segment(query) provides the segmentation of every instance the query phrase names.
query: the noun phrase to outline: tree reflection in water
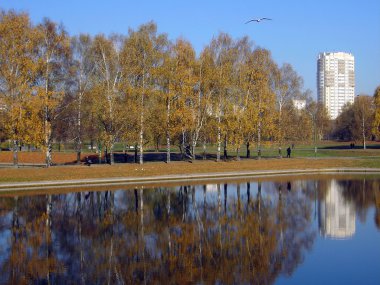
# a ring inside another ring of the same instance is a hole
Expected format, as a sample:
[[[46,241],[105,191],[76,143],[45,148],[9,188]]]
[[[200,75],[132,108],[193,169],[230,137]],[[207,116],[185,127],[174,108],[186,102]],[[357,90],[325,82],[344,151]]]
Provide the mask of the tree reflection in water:
[[[366,219],[368,210],[375,205],[375,213],[374,220],[376,225],[379,230],[380,228],[380,181],[372,179],[369,180],[365,178],[361,180],[339,181],[338,183],[343,189],[343,195],[346,200],[352,202],[356,207],[359,218],[363,221]]]
[[[141,187],[131,190],[96,192],[82,192],[66,194],[24,197],[0,198],[0,230],[3,237],[0,254],[1,275],[0,282],[14,284],[44,283],[49,284],[150,284],[216,283],[229,284],[235,283],[272,284],[279,275],[290,276],[303,260],[306,251],[312,248],[317,230],[312,225],[316,200],[324,200],[326,185],[324,181],[313,181],[294,188],[293,182],[278,183],[260,182],[235,184],[222,184],[199,186],[184,185],[179,187],[147,189]],[[380,201],[379,182],[375,180],[338,182],[344,186],[343,196],[354,204],[363,218],[369,207],[376,206],[375,221],[379,228]]]

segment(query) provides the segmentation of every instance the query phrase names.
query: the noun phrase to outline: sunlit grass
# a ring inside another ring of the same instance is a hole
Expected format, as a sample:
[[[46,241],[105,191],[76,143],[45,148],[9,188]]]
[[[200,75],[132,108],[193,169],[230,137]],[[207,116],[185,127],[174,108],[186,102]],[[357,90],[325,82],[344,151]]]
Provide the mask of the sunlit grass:
[[[278,146],[264,146],[262,150],[262,160],[257,160],[257,151],[251,146],[251,158],[247,159],[245,146],[240,151],[241,160],[237,161],[235,149],[228,148],[228,161],[215,162],[216,152],[216,146],[207,146],[208,161],[200,159],[203,152],[203,147],[197,147],[198,160],[192,163],[185,161],[174,161],[168,164],[163,161],[147,161],[142,165],[132,163],[133,152],[129,152],[129,163],[118,163],[112,166],[105,164],[95,164],[90,167],[82,165],[75,165],[76,157],[75,152],[53,152],[53,163],[63,166],[54,166],[49,168],[33,167],[25,167],[26,164],[44,164],[44,156],[42,152],[19,152],[20,169],[13,169],[11,165],[13,160],[11,151],[0,151],[0,162],[7,167],[0,168],[0,182],[56,180],[117,177],[136,177],[178,174],[225,172],[240,171],[306,169],[339,168],[349,167],[354,168],[380,168],[380,150],[379,145],[373,143],[365,150],[358,148],[350,149],[347,143],[327,143],[318,145],[317,153],[312,145],[297,143],[292,151],[290,159],[286,158],[286,148],[291,144],[284,144],[282,151],[283,158],[279,160]],[[88,151],[82,154],[82,158],[96,154]],[[178,152],[178,148],[173,147],[173,151]],[[159,151],[165,152],[164,148]],[[223,148],[221,154],[223,158]]]
[[[358,167],[375,168],[380,168],[380,159],[366,158],[356,158],[352,159],[342,158],[319,158],[315,159],[311,158],[293,158],[289,159],[285,158],[280,159],[275,158],[271,159],[244,159],[240,161],[217,162],[213,161],[197,161],[193,163],[179,161],[167,164],[162,162],[152,162],[141,165],[132,163],[111,165],[93,165],[90,167],[82,165],[78,166],[62,166],[46,168],[21,168],[17,169],[9,168],[0,168],[0,182],[31,181],[54,180],[79,179],[122,177],[136,177],[155,176],[180,174],[210,173],[244,171],[276,170],[309,169],[340,168],[354,168]]]

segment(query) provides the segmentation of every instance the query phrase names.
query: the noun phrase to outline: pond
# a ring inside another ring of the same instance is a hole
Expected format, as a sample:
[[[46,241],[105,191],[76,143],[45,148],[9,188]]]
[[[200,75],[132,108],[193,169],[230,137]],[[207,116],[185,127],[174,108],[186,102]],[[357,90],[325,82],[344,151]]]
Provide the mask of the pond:
[[[354,178],[331,177],[306,180],[282,177],[271,181],[245,181],[222,183],[213,182],[205,185],[184,185],[167,187],[120,189],[109,191],[92,191],[88,188],[77,192],[57,194],[6,196],[0,197],[0,284],[380,284],[380,178],[363,176]]]

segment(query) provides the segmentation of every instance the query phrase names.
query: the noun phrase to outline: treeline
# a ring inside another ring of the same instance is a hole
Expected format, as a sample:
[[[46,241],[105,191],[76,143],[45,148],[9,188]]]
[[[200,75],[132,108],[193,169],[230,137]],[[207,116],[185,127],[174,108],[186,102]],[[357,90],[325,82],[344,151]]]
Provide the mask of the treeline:
[[[142,25],[136,30],[130,29],[127,35],[82,35],[70,37],[63,27],[46,18],[38,25],[32,25],[28,14],[2,11],[0,15],[0,116],[1,140],[11,140],[13,147],[14,166],[18,166],[18,150],[21,145],[32,145],[42,149],[46,155],[46,166],[51,165],[52,142],[74,142],[79,163],[84,140],[98,148],[99,157],[104,152],[112,165],[115,142],[134,145],[139,152],[139,163],[143,163],[145,147],[165,144],[167,150],[166,161],[170,163],[170,156],[173,146],[179,146],[181,153],[195,160],[195,150],[197,146],[213,144],[217,146],[217,162],[222,159],[222,150],[225,156],[228,148],[234,150],[239,160],[241,148],[245,147],[249,157],[251,145],[255,146],[259,158],[263,142],[269,142],[281,148],[285,141],[313,140],[323,137],[328,125],[327,114],[321,105],[312,101],[309,90],[304,91],[302,79],[289,64],[277,65],[268,50],[253,46],[249,38],[233,39],[228,34],[220,33],[197,55],[190,42],[183,39],[170,41],[166,34],[159,34],[153,22]],[[306,100],[306,107],[300,110],[294,108],[293,99]]]
[[[380,85],[375,91],[373,96],[363,95],[357,96],[353,104],[349,104],[344,107],[341,113],[332,125],[330,133],[332,137],[341,140],[360,141],[364,149],[366,149],[367,140],[373,140],[379,138],[380,134]]]

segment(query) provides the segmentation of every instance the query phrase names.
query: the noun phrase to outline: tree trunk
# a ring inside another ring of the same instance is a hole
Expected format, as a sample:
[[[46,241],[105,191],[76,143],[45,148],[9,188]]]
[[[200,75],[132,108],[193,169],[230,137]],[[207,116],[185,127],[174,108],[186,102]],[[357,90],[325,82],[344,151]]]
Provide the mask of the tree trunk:
[[[217,138],[217,159],[216,159],[218,163],[220,161],[221,151],[221,130],[220,123],[221,119],[219,114],[218,121]]]
[[[128,159],[127,152],[127,147],[125,142],[124,144],[123,151],[124,163],[127,163],[127,157]]]
[[[364,150],[366,149],[366,145],[365,130],[365,122],[364,117],[363,115],[362,122],[362,128],[363,144],[363,148]]]
[[[155,152],[158,153],[159,151],[160,146],[159,148],[159,142],[160,138],[158,136],[155,140]]]
[[[225,135],[224,140],[224,160],[227,160],[228,159],[227,148],[227,135]]]
[[[203,145],[203,160],[206,160],[207,156],[206,155],[206,140],[204,140]]]
[[[241,158],[240,157],[240,147],[237,147],[236,154],[236,158],[239,162]]]
[[[97,147],[98,151],[98,163],[101,164],[102,162],[102,148],[99,142]]]
[[[80,164],[81,160],[81,151],[77,151],[77,164]]]
[[[82,131],[82,115],[81,111],[82,105],[82,92],[79,92],[78,108],[77,127],[77,141],[76,145],[77,153],[77,164],[80,164],[81,157],[82,141],[81,137]],[[81,79],[79,85],[81,86]]]
[[[17,168],[19,167],[18,150],[18,142],[15,138],[13,141],[13,165],[16,169]]]
[[[138,163],[138,146],[136,142],[134,152],[134,162],[137,163]]]
[[[139,148],[140,146],[139,155],[139,164],[143,164],[143,114],[141,114],[140,131],[140,137]]]
[[[107,165],[108,161],[108,147],[105,148],[104,157],[104,161]]]
[[[144,126],[144,99],[145,93],[144,95],[145,89],[145,74],[143,74],[143,85],[141,97],[141,105],[140,124],[140,140],[139,144],[140,149],[139,158],[139,164],[143,164],[143,144]]]
[[[279,135],[279,139],[278,148],[279,158],[282,158],[282,151],[283,135],[282,117],[282,110],[283,102],[284,101],[280,100],[279,107],[279,113],[278,117],[279,123],[278,121]]]
[[[46,167],[50,167],[51,166],[52,158],[51,159],[52,146],[50,140],[50,138],[48,138],[46,142],[45,140],[46,146],[46,150],[45,157]]]
[[[250,148],[249,150],[250,146],[249,140],[246,144],[247,151],[246,156],[246,158],[250,158]]]
[[[170,163],[171,150],[170,133],[170,129],[169,131],[170,125],[170,101],[168,96],[167,101],[167,110],[166,127],[166,162],[169,163]]]
[[[258,155],[258,159],[261,159],[261,118],[260,121],[258,123],[258,127],[257,142]]]
[[[51,140],[51,128],[50,123],[46,117],[45,120],[45,142],[44,140],[46,150],[45,151],[45,160],[46,166],[47,168],[51,166],[51,153],[52,149]],[[46,115],[47,117],[47,114]]]
[[[195,149],[196,147],[196,142],[194,139],[192,143],[192,148],[191,153],[192,151],[192,160],[195,161],[196,159]]]
[[[113,143],[110,147],[110,151],[109,154],[110,156],[109,161],[110,165],[114,165],[114,154],[113,147],[114,149],[114,145]]]
[[[182,159],[183,161],[186,155],[185,140],[185,132],[183,128],[182,130],[182,138],[181,149]]]
[[[167,131],[166,142],[166,162],[169,163],[171,162],[171,149],[170,136]]]

